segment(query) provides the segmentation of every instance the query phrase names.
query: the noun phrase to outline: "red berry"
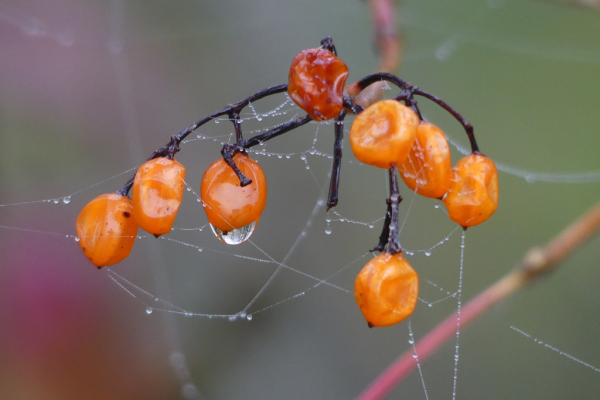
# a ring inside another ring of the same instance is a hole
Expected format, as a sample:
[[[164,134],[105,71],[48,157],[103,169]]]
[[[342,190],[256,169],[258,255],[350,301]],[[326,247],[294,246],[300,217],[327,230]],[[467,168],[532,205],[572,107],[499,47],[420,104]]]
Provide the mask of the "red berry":
[[[288,93],[298,106],[304,110],[316,121],[327,120],[337,116],[343,110],[343,91],[349,72],[347,66],[331,52],[324,49],[315,48],[303,50],[295,57],[290,68],[288,83]]]

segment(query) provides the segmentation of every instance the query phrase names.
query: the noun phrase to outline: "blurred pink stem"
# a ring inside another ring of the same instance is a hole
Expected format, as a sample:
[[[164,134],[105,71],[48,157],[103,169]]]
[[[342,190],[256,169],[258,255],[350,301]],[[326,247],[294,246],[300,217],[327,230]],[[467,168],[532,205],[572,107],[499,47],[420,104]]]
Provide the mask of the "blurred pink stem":
[[[600,202],[586,213],[545,246],[532,248],[525,256],[518,267],[505,276],[471,300],[461,309],[460,318],[460,325],[462,330],[472,321],[476,319],[492,306],[508,297],[525,286],[526,283],[550,270],[589,239],[600,227]],[[381,374],[357,399],[362,400],[382,399],[388,394],[414,370],[417,366],[412,349],[406,352]],[[456,335],[457,319],[457,313],[453,313],[419,341],[415,346],[421,363],[427,359],[439,349],[443,344]]]

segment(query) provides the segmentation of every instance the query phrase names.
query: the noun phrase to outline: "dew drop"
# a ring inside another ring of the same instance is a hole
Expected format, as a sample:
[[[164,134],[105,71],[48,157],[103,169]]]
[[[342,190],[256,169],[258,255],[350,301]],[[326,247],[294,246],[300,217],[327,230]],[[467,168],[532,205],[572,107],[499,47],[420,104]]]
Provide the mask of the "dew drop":
[[[78,242],[80,241],[80,237],[79,236],[75,236],[74,239],[77,243]]]
[[[65,204],[69,204],[71,200],[71,196],[67,196],[63,198],[63,203]]]
[[[148,315],[152,314],[153,310],[151,307],[147,307],[149,308],[146,308],[146,314],[148,314]]]
[[[424,252],[425,256],[431,256],[431,252],[432,251],[428,250]]]
[[[330,228],[326,228],[328,229],[325,229],[325,233],[328,235],[330,235],[332,232]]]
[[[283,158],[283,155],[279,154],[278,153],[278,158],[281,159]]]
[[[198,248],[198,252],[202,252],[203,250],[203,248]]]
[[[408,343],[412,345],[413,343],[414,345],[414,339],[412,338],[411,337],[408,341]]]
[[[256,117],[257,121],[260,121],[258,122],[262,121],[263,118],[261,116],[258,116]]]
[[[300,158],[301,158],[301,160],[305,161],[306,159],[306,155],[304,154],[302,154]]]
[[[440,203],[436,202],[434,204],[434,208],[439,209],[440,207]]]
[[[231,322],[236,321],[237,317],[237,315],[232,315],[228,317],[228,320]]]
[[[287,154],[285,155],[286,159],[290,159],[291,157],[291,155]]]
[[[256,221],[243,227],[238,229],[234,229],[225,233],[216,227],[211,224],[209,224],[212,230],[216,237],[224,243],[231,245],[237,245],[242,243],[248,240],[254,231],[256,225]]]
[[[218,119],[213,120],[215,121],[215,124],[217,124],[221,121]]]
[[[238,313],[238,316],[241,318],[245,318],[247,317],[247,313],[244,311],[242,311]]]
[[[60,200],[59,199],[55,199],[52,201],[56,204],[58,204]]]
[[[374,227],[374,225],[371,224],[367,226],[370,228],[371,229],[375,228]]]
[[[413,353],[413,355],[412,355],[414,359],[417,359],[418,358],[418,354],[417,353]]]

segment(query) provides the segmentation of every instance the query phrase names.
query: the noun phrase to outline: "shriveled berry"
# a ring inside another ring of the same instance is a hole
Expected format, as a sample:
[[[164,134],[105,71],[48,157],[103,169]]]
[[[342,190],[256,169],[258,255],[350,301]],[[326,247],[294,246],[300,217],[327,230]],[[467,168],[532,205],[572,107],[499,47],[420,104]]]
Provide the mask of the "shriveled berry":
[[[453,183],[452,180],[454,173],[452,169],[450,149],[446,138],[442,130],[436,126],[428,122],[423,121],[419,124],[415,140],[413,143],[407,159],[404,163],[399,166],[399,172],[405,183],[410,189],[425,197],[440,199],[445,195]]]
[[[343,110],[343,91],[349,72],[347,66],[336,56],[328,50],[319,48],[305,49],[295,57],[290,68],[288,80],[288,93],[298,106],[307,112],[314,121],[328,120],[338,115]]]
[[[370,327],[380,327],[392,325],[400,322],[412,314],[417,303],[419,290],[418,275],[404,258],[402,253],[394,254],[383,253],[368,262],[359,273],[355,281],[355,299],[362,313]]]
[[[354,119],[349,136],[351,147],[356,158],[366,164],[388,169],[393,165],[400,165],[406,161],[413,142],[416,136],[419,123],[419,117],[412,109],[394,100],[384,100],[373,104],[367,108]]]
[[[145,162],[137,171],[132,188],[132,199],[135,212],[135,217],[140,227],[153,235],[158,236],[170,232],[180,206],[184,192],[186,168],[176,160],[160,157]]]
[[[470,154],[461,159],[454,168],[455,175],[453,184],[443,200],[448,210],[450,219],[456,222],[465,228],[477,225],[488,219],[496,210],[498,206],[498,173],[494,162],[482,154]]]
[[[112,265],[121,261],[128,256],[134,243],[138,229],[138,225],[134,216],[134,210],[132,202],[129,198],[116,193],[102,195],[94,199],[83,208],[76,221],[76,231],[79,238],[79,243],[84,254],[95,266],[102,267]]]

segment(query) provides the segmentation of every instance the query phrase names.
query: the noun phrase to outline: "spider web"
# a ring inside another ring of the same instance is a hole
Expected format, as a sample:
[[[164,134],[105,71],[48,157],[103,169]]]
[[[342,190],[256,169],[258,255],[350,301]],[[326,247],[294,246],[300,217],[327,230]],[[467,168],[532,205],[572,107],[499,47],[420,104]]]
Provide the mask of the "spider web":
[[[201,172],[218,157],[221,143],[231,141],[231,124],[224,120],[204,126],[185,142],[177,158],[187,167],[189,188],[173,232],[158,239],[142,232],[128,260],[97,272],[81,255],[72,224],[81,208],[97,195],[119,189],[148,155],[189,123],[268,86],[285,82],[290,59],[300,50],[331,34],[341,57],[351,69],[350,82],[370,73],[375,64],[364,3],[334,1],[319,13],[321,2],[231,2],[232,11],[217,1],[152,4],[131,0],[86,5],[65,0],[39,4],[5,1],[0,4],[0,33],[1,58],[0,126],[4,157],[1,172],[0,243],[3,259],[0,315],[3,319],[0,394],[6,398],[353,398],[396,358],[446,316],[509,270],[529,247],[544,242],[597,200],[599,173],[596,98],[600,91],[597,13],[543,2],[492,1],[434,2],[404,1],[400,15],[407,37],[402,77],[445,100],[474,123],[482,151],[496,161],[502,173],[500,208],[492,220],[461,235],[435,201],[416,197],[403,189],[401,246],[422,280],[418,310],[405,322],[389,329],[368,329],[354,303],[353,279],[370,257],[381,227],[387,193],[385,173],[357,163],[345,145],[339,206],[326,214],[324,204],[333,144],[333,126],[314,123],[254,149],[252,155],[263,165],[269,184],[268,206],[249,244],[228,248],[213,237],[197,197]],[[600,390],[597,303],[597,239],[552,276],[500,306],[460,334],[393,393],[404,398],[592,398]],[[301,113],[285,96],[252,105],[242,123],[246,138]],[[468,143],[455,121],[422,100],[424,116],[444,129],[455,147],[454,162]]]

